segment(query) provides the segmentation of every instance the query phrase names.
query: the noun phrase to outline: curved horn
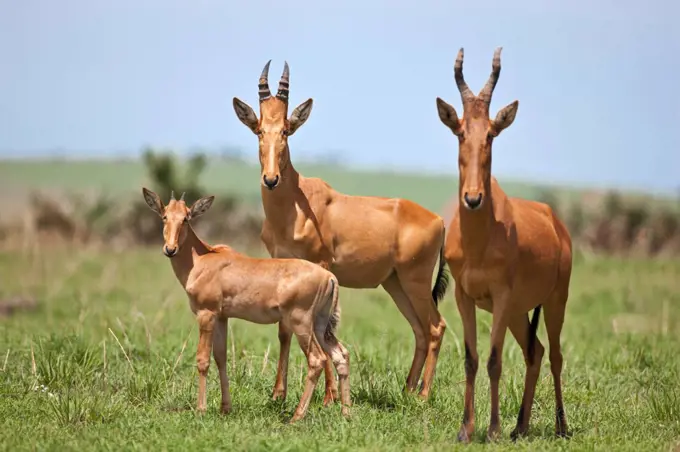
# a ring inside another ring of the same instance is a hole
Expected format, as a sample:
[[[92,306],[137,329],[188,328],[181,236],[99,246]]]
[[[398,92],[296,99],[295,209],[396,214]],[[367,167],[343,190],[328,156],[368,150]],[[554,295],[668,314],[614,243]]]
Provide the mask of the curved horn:
[[[171,191],[171,200],[175,200],[174,191]]]
[[[492,65],[492,71],[490,76],[486,84],[480,92],[478,96],[481,99],[488,105],[490,105],[491,100],[493,92],[498,81],[501,69],[500,55],[503,47],[499,47],[495,50]]]
[[[455,63],[454,68],[454,75],[457,86],[459,91],[461,95],[462,102],[465,103],[468,101],[473,100],[475,97],[473,93],[468,86],[464,79],[463,72],[463,67],[464,51],[462,47],[458,53]]]
[[[266,64],[260,76],[258,85],[260,102],[270,97],[271,94],[268,83],[268,74],[271,61],[270,59]]]
[[[180,201],[184,201],[185,193],[186,192],[183,192],[180,198]]]
[[[289,94],[289,67],[287,62],[284,62],[284,67],[282,75],[280,80],[279,85],[278,91],[276,97],[287,103]]]

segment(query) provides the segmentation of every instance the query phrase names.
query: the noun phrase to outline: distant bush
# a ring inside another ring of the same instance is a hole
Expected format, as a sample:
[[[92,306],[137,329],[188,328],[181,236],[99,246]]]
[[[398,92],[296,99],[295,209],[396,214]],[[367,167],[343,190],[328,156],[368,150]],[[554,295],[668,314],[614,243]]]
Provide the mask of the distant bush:
[[[48,242],[57,240],[82,243],[99,242],[112,242],[122,245],[144,245],[162,242],[160,219],[151,211],[142,198],[141,187],[136,187],[137,196],[131,201],[117,201],[104,195],[88,200],[84,196],[72,195],[56,197],[40,193],[33,193],[30,198],[29,223],[3,229],[0,236],[7,240],[12,239],[18,233],[29,234],[36,240]],[[240,243],[250,247],[259,243],[261,224],[261,214],[259,210],[242,204],[234,197],[228,194],[217,194],[209,215],[198,218],[193,225],[199,235],[207,240],[217,240],[231,244]],[[194,154],[188,159],[184,173],[180,172],[181,167],[172,153],[166,150],[160,151],[148,148],[142,153],[149,179],[149,188],[157,193],[167,203],[173,190],[178,200],[183,192],[188,206],[199,198],[208,194],[200,183],[201,175],[206,166],[206,157],[202,154]]]

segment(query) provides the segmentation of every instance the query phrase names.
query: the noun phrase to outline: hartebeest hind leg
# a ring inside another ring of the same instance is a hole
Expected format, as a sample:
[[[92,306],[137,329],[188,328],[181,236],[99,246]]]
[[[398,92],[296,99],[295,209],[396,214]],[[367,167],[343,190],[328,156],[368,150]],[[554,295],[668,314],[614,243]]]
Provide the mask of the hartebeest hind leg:
[[[287,393],[287,376],[292,333],[283,323],[279,323],[279,331],[278,335],[280,344],[280,353],[277,368],[277,372],[275,384],[272,393],[272,400],[285,400]],[[327,406],[331,403],[339,400],[338,388],[338,384],[334,376],[332,368],[333,364],[329,356],[324,367],[325,375],[325,389],[324,406]]]
[[[342,414],[349,417],[349,408],[351,404],[349,382],[349,365],[350,356],[347,350],[337,339],[334,334],[328,327],[330,316],[323,312],[317,316],[315,323],[315,334],[316,338],[328,359],[327,362],[332,364],[338,372],[340,392],[342,407]]]
[[[415,391],[418,381],[427,356],[428,346],[426,334],[407,294],[403,289],[399,280],[396,274],[392,274],[387,280],[382,283],[383,287],[393,299],[399,310],[409,323],[413,331],[415,338],[415,350],[411,368],[406,379],[406,389],[409,391]]]
[[[213,344],[213,332],[215,324],[216,316],[211,310],[202,310],[197,312],[197,319],[199,327],[199,340],[197,350],[197,367],[199,375],[199,384],[197,408],[197,412],[205,412],[207,407],[207,395],[206,391],[207,381],[207,376],[210,363],[210,356]]]
[[[227,365],[227,337],[228,319],[218,319],[215,323],[213,335],[213,356],[218,369],[221,389],[221,413],[226,414],[231,411],[231,402],[229,390],[229,382],[226,369]]]
[[[282,323],[279,323],[279,333],[280,351],[279,360],[277,366],[277,373],[272,396],[272,400],[285,400],[287,393],[287,376],[290,346],[292,337],[292,332],[285,327]],[[334,401],[339,401],[338,389],[338,385],[333,372],[333,365],[329,355],[328,359],[324,367],[325,377],[325,387],[324,406],[327,406]],[[261,238],[271,257],[276,258],[294,258],[296,257],[282,250],[275,245],[272,239],[271,233],[267,227],[266,221],[262,227]],[[321,266],[328,269],[326,264]]]
[[[418,278],[413,276],[413,270],[405,277],[403,273],[399,275],[401,284],[411,303],[425,336],[426,346],[426,360],[417,370],[416,381],[423,370],[423,364],[425,368],[422,380],[422,385],[419,396],[425,400],[429,395],[434,377],[440,349],[446,325],[432,299],[431,288],[431,272],[425,277]]]
[[[510,437],[514,440],[527,433],[529,425],[535,394],[536,385],[539,377],[542,358],[544,354],[544,348],[533,331],[526,315],[513,319],[510,323],[509,328],[522,350],[526,366],[525,386],[522,401],[517,420],[517,424]]]
[[[327,359],[324,366],[325,382],[325,394],[323,402],[323,406],[328,406],[334,402],[339,401],[338,384],[335,378],[333,371],[333,363],[332,358],[329,354],[325,352]]]
[[[545,316],[545,322],[549,344],[549,356],[552,376],[554,381],[556,409],[556,436],[564,437],[568,435],[568,427],[563,402],[561,383],[561,375],[563,363],[563,357],[561,351],[560,336],[564,320],[566,305],[566,295],[556,294],[553,302],[548,303],[544,306]]]
[[[324,368],[327,357],[316,338],[311,325],[302,324],[294,327],[294,331],[300,346],[306,356],[308,364],[308,370],[304,390],[294,414],[290,422],[293,423],[303,418],[307,412],[310,401],[319,378]]]

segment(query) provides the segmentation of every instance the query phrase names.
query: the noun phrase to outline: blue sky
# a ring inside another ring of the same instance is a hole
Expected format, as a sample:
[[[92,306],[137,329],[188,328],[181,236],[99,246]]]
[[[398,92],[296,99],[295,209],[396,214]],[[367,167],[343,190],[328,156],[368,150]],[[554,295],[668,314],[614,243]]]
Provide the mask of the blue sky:
[[[55,148],[96,156],[137,152],[145,143],[176,148],[238,146],[256,155],[256,138],[236,118],[231,105],[233,95],[257,107],[257,78],[265,62],[272,58],[271,84],[274,91],[285,58],[291,66],[291,103],[297,104],[312,96],[316,102],[310,119],[290,141],[294,160],[334,152],[353,165],[456,173],[457,141],[438,119],[434,100],[439,95],[460,110],[460,98],[453,79],[453,63],[459,47],[465,47],[465,76],[476,93],[488,78],[494,47],[503,46],[502,71],[493,99],[492,113],[517,98],[520,102],[517,120],[494,143],[494,172],[499,176],[543,181],[673,191],[680,185],[680,141],[676,127],[680,117],[680,32],[677,25],[680,7],[676,2],[613,0],[560,2],[547,0],[461,2],[449,0],[320,2],[316,1],[121,0],[96,2],[91,0],[5,0],[0,3],[0,155],[40,155]]]

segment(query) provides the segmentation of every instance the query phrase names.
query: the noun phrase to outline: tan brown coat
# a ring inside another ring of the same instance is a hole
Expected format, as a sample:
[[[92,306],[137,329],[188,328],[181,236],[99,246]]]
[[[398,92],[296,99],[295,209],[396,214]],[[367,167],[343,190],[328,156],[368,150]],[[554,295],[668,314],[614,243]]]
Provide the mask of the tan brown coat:
[[[163,204],[158,195],[144,188],[143,193],[148,206],[164,219],[164,238],[163,253],[170,258],[175,275],[187,292],[192,312],[196,315],[199,326],[199,341],[197,353],[197,364],[199,375],[198,411],[206,411],[206,385],[211,348],[219,371],[222,396],[221,411],[226,414],[232,408],[226,371],[226,353],[227,323],[229,318],[237,318],[259,324],[278,324],[295,334],[308,362],[308,371],[304,391],[292,420],[296,421],[305,415],[316,384],[329,356],[339,375],[343,414],[348,415],[350,403],[349,380],[349,353],[336,339],[335,332],[339,319],[338,291],[339,285],[335,276],[321,267],[301,259],[256,259],[240,253],[225,245],[210,246],[197,237],[189,221],[208,210],[214,197],[201,198],[189,208],[181,198],[178,202],[173,196],[167,207]]]
[[[449,227],[445,256],[456,285],[455,296],[464,327],[466,383],[464,415],[458,439],[468,443],[474,430],[474,387],[478,363],[475,306],[492,313],[491,350],[487,367],[491,388],[491,414],[488,437],[495,440],[500,431],[499,406],[499,383],[502,366],[502,350],[508,328],[523,350],[527,368],[524,394],[513,438],[527,433],[535,390],[544,349],[536,335],[541,307],[545,309],[545,319],[550,347],[550,359],[556,394],[556,433],[565,436],[567,427],[562,398],[561,383],[562,359],[560,337],[568,295],[572,264],[571,241],[568,231],[548,205],[532,201],[507,197],[491,173],[492,141],[515,120],[518,105],[516,101],[501,109],[494,120],[489,119],[489,107],[492,94],[500,73],[500,48],[495,52],[490,79],[477,97],[468,88],[462,74],[463,50],[459,52],[454,69],[455,77],[463,102],[464,116],[460,119],[452,106],[437,97],[437,106],[440,119],[458,138],[459,145],[460,203]],[[534,313],[530,323],[526,313],[532,309]]]
[[[309,99],[296,107],[288,118],[289,72],[286,62],[276,97],[271,95],[268,85],[268,62],[260,78],[260,118],[249,105],[234,97],[234,107],[237,117],[258,137],[261,168],[261,195],[266,218],[263,225],[262,238],[271,256],[303,258],[327,268],[337,276],[340,285],[353,288],[372,288],[382,285],[411,325],[415,337],[416,349],[405,387],[414,391],[425,366],[420,396],[426,398],[429,394],[446,325],[437,308],[437,304],[444,294],[448,282],[443,255],[445,228],[441,217],[408,200],[346,195],[338,192],[321,179],[305,177],[296,171],[291,161],[288,140],[310,116],[313,100]],[[289,332],[281,329],[281,361],[287,360],[290,337]],[[327,398],[333,397],[334,385],[331,369],[326,368]],[[278,374],[274,392],[274,398],[285,375]],[[439,264],[435,285],[432,289],[432,276],[439,257]]]

